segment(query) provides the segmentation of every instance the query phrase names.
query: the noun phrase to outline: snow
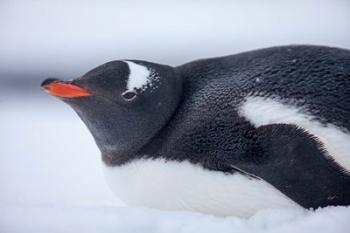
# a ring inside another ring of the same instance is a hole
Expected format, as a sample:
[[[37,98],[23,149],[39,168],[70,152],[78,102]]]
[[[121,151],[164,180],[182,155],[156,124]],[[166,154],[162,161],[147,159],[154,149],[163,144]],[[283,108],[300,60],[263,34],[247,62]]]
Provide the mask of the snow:
[[[212,216],[193,213],[179,212],[164,212],[156,210],[101,206],[44,206],[12,206],[10,214],[1,219],[1,229],[5,232],[64,232],[66,233],[75,232],[164,232],[168,233],[175,232],[199,232],[203,233],[210,232],[220,233],[229,232],[241,233],[270,232],[288,232],[293,233],[298,232],[313,232],[322,233],[347,232],[350,226],[349,221],[349,208],[341,207],[320,209],[314,212],[300,211],[295,210],[293,211],[280,209],[263,211],[258,213],[250,219],[242,219],[233,217],[221,218]]]
[[[37,97],[30,96],[0,95],[0,125],[1,135],[0,145],[2,149],[0,156],[0,232],[66,232],[167,232],[241,232],[245,233],[264,232],[347,232],[350,227],[350,207],[331,207],[310,211],[294,209],[272,209],[259,212],[249,219],[234,217],[223,218],[214,216],[188,212],[171,212],[141,208],[132,208],[124,206],[113,195],[104,181],[99,154],[92,138],[83,124],[69,107],[55,99],[38,92]]]

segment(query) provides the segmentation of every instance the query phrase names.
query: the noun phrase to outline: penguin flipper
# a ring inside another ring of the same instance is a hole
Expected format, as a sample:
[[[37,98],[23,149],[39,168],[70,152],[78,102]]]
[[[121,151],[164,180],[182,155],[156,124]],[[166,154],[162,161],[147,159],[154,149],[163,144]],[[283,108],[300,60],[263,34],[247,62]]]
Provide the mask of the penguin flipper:
[[[350,205],[350,175],[345,171],[330,157],[320,141],[314,136],[304,130],[294,125],[282,124],[270,124],[272,125],[262,126],[257,129],[257,134],[255,146],[252,150],[253,162],[245,164],[239,166],[239,168],[247,172],[255,175],[265,180],[305,208],[314,208],[332,205]]]

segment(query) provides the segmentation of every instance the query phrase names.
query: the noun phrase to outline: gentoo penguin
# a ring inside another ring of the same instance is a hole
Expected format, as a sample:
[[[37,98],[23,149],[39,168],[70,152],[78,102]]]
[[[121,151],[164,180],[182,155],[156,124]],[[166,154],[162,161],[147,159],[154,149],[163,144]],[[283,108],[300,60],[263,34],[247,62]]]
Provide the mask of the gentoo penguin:
[[[74,81],[45,80],[41,86],[52,95],[58,97],[72,107],[90,130],[101,152],[108,183],[120,199],[129,205],[150,207],[168,210],[188,210],[224,216],[250,216],[260,209],[280,207],[313,208],[335,205],[350,205],[350,50],[317,46],[285,46],[257,50],[224,57],[198,60],[175,67],[137,60],[112,61],[95,68]]]

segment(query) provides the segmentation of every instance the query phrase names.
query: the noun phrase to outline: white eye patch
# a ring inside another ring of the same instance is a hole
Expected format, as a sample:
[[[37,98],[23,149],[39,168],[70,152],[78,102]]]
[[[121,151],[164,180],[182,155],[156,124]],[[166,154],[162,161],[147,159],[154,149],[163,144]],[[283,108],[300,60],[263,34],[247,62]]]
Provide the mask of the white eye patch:
[[[140,65],[130,61],[123,61],[128,65],[130,72],[129,76],[127,81],[126,90],[135,90],[137,89],[142,91],[146,89],[148,87],[152,86],[153,82],[157,80],[158,78],[153,71],[142,65]]]

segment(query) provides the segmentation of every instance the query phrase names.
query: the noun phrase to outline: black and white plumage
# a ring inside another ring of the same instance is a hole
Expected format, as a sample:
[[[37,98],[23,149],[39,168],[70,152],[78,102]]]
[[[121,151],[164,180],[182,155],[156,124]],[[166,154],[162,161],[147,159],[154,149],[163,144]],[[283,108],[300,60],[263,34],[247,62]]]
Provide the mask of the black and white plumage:
[[[313,208],[330,205],[350,205],[350,50],[316,46],[286,46],[263,49],[224,57],[194,61],[177,67],[173,67],[135,60],[113,61],[98,67],[70,83],[89,91],[93,95],[74,98],[60,97],[67,103],[72,106],[88,127],[101,151],[106,170],[106,178],[117,195],[128,204],[174,210],[189,210],[222,215],[248,216],[261,209],[276,207],[298,207]],[[59,81],[44,82],[44,87],[50,91],[50,85]]]

